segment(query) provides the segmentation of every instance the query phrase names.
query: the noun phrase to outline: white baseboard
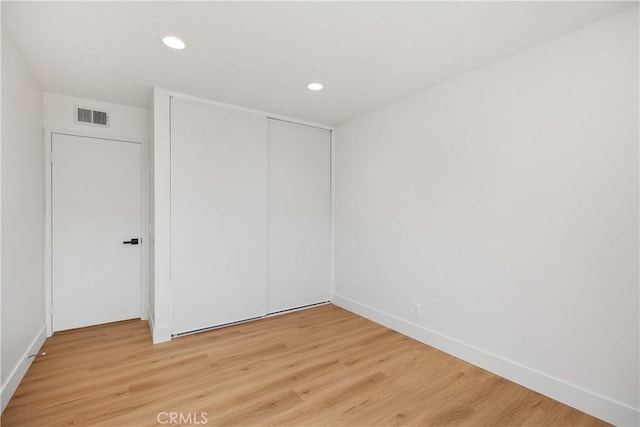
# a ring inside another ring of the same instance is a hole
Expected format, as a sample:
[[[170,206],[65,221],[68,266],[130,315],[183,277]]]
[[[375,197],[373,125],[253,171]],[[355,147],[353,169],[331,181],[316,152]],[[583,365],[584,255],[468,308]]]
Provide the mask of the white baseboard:
[[[618,426],[640,426],[640,410],[621,403],[580,387],[514,362],[421,326],[340,295],[334,294],[331,302],[338,306],[410,337],[512,381],[591,415]]]
[[[152,336],[153,344],[159,344],[159,343],[171,341],[171,330],[170,326],[165,326],[159,327],[155,325],[155,321],[154,317],[148,309],[147,314],[147,319],[150,330]]]
[[[1,411],[4,411],[9,402],[29,368],[34,359],[27,356],[39,353],[40,350],[46,339],[46,327],[44,324],[23,354],[18,364],[14,368],[8,376],[6,382],[2,384],[1,393]]]
[[[164,326],[162,327],[154,327],[152,335],[153,335],[153,344],[157,344],[165,342],[171,341],[172,337],[171,336],[171,326]]]
[[[149,324],[149,330],[151,331],[151,335],[154,344],[159,344],[163,342],[171,341],[171,326],[157,326],[154,318],[150,311],[147,308],[147,321]]]
[[[148,307],[147,308],[147,320],[151,335],[153,336],[154,326],[154,318]]]

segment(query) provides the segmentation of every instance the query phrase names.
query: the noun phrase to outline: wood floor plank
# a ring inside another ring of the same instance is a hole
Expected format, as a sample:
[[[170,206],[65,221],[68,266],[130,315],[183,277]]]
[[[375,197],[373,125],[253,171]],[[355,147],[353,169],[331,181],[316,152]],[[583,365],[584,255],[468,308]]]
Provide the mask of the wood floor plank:
[[[146,322],[134,320],[57,333],[46,341],[43,350],[48,354],[35,360],[1,418],[2,426],[96,425],[109,426],[140,426],[202,424],[205,416],[208,426],[519,426],[605,426],[604,422],[332,305],[328,305],[183,337],[156,346],[152,345]],[[168,421],[170,413],[179,414],[183,417]]]

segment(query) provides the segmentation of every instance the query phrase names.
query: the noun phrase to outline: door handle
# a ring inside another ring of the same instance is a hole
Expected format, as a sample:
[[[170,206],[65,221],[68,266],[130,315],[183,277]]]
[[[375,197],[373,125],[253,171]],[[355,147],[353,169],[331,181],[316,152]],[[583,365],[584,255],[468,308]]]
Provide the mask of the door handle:
[[[134,238],[129,241],[124,241],[123,244],[139,245],[139,240],[138,238]]]

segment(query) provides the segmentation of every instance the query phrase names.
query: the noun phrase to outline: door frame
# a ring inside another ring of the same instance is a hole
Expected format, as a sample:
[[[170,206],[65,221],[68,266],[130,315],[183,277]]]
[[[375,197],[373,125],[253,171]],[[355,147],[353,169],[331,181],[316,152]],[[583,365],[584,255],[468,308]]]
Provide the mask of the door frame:
[[[144,139],[101,135],[96,133],[72,131],[61,129],[46,128],[44,132],[45,164],[45,204],[44,227],[44,305],[46,332],[47,338],[53,335],[52,325],[53,267],[52,257],[53,253],[52,224],[53,219],[52,214],[52,144],[53,135],[58,134],[78,137],[139,144],[141,149],[141,163],[140,167],[141,177],[141,234],[140,239],[141,253],[140,260],[141,264],[140,287],[141,304],[139,313],[142,320],[147,320],[148,308],[148,273],[147,269],[148,259],[148,200],[147,195],[148,191],[147,182],[147,143]]]

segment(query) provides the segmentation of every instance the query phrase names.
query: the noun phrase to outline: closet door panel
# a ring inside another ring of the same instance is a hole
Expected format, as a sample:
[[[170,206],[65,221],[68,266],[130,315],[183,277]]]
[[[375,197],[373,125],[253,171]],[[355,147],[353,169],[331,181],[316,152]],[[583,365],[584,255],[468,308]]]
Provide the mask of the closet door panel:
[[[176,334],[262,316],[267,313],[267,288],[266,279],[267,257],[266,235],[267,213],[267,118],[258,115],[178,98],[171,98],[171,166],[172,170],[171,217],[171,268],[173,315],[173,333]]]
[[[268,309],[270,313],[322,302],[329,301],[330,238],[330,131],[276,120],[269,120],[269,195],[268,236],[269,247],[268,260]]]

